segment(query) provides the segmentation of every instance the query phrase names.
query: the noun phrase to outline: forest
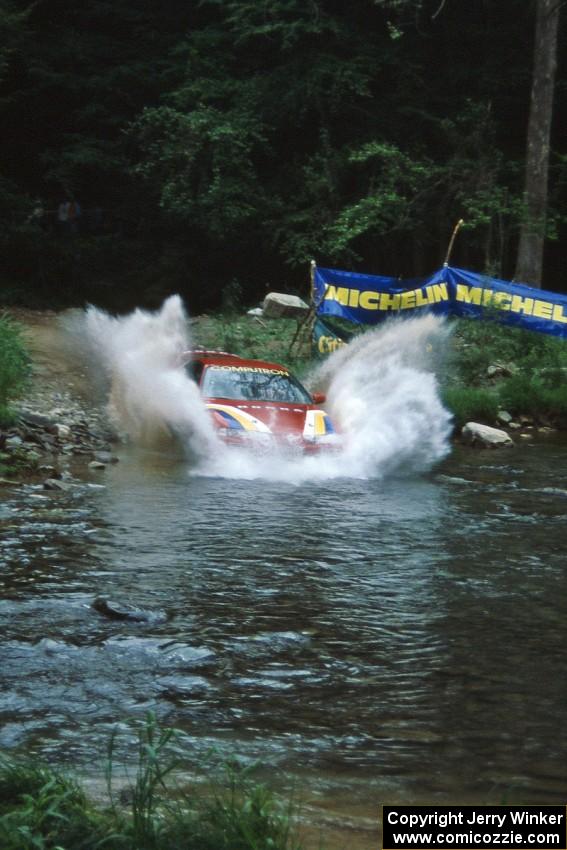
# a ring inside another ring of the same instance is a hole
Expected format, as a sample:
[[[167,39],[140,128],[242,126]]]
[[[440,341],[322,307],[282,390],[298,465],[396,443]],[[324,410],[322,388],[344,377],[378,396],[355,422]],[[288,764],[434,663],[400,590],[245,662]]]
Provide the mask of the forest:
[[[465,220],[452,254],[453,265],[564,292],[567,160],[564,132],[567,95],[565,56],[566,22],[561,0],[183,0],[34,0],[0,0],[0,103],[3,131],[0,141],[1,303],[43,307],[93,302],[116,310],[157,306],[168,293],[181,292],[192,312],[256,304],[269,289],[308,294],[310,259],[324,266],[403,277],[427,275],[442,264],[455,222]],[[543,249],[541,280],[517,278],[519,239],[530,214],[526,187],[546,184],[529,158],[530,109],[537,59],[557,55],[557,68],[544,69],[550,101],[535,97],[548,116],[532,113],[535,130],[549,119],[549,138],[541,141],[548,178],[543,212],[538,213]],[[537,21],[542,9],[556,20],[553,49],[537,38]]]

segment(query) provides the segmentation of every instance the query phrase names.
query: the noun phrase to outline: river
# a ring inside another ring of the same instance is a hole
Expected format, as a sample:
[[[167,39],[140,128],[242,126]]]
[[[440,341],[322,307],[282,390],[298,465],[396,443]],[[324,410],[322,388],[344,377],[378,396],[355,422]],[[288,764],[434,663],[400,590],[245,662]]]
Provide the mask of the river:
[[[90,774],[102,769],[110,732],[118,726],[117,756],[126,763],[135,756],[134,728],[152,709],[161,721],[188,733],[184,767],[191,773],[210,749],[262,762],[271,781],[300,788],[308,811],[328,813],[331,830],[350,819],[355,835],[345,846],[376,847],[374,832],[381,802],[563,803],[567,795],[567,745],[563,731],[567,702],[567,490],[564,437],[551,436],[510,449],[490,452],[455,448],[449,458],[419,477],[345,478],[295,484],[265,480],[244,481],[191,475],[184,460],[170,453],[123,449],[120,462],[103,473],[92,471],[73,491],[53,493],[31,486],[0,491],[1,567],[0,745],[4,751],[31,755]],[[92,607],[100,597],[137,606],[148,614],[140,623],[111,618]]]

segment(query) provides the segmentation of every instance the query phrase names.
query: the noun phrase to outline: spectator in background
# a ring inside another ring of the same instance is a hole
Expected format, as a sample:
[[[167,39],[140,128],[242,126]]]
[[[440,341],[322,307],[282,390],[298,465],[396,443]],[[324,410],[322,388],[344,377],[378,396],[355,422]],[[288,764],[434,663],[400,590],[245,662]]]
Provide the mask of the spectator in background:
[[[46,223],[46,212],[43,205],[42,201],[40,199],[36,199],[33,209],[28,218],[28,223],[33,224],[45,229]]]
[[[79,202],[73,198],[68,203],[68,207],[67,212],[69,231],[74,234],[78,232],[79,228],[81,213],[81,208]]]
[[[60,202],[57,213],[57,228],[60,233],[65,234],[76,234],[79,230],[79,221],[81,214],[81,209],[80,205],[76,199],[72,197],[67,200]]]
[[[67,200],[60,203],[57,212],[57,231],[62,234],[66,235],[69,231],[69,201]]]

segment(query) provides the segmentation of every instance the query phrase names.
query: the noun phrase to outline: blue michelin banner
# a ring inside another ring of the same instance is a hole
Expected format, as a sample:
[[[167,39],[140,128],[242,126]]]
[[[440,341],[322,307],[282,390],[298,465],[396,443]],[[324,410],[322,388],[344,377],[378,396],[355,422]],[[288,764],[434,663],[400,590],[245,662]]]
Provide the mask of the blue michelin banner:
[[[446,266],[425,278],[401,280],[397,278],[369,275],[316,267],[314,271],[314,299],[318,316],[336,316],[358,324],[376,324],[391,314],[406,315],[426,309],[440,315],[476,318],[487,317],[509,324],[561,337],[567,337],[567,296]]]

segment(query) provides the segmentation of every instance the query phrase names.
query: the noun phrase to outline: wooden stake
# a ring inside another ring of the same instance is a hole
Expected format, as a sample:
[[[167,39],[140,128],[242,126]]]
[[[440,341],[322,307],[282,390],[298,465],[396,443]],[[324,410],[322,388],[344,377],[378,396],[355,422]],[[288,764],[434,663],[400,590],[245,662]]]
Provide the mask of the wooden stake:
[[[460,219],[455,226],[450,240],[443,268],[448,268],[450,259],[455,239],[460,229],[465,223],[463,219]]]

